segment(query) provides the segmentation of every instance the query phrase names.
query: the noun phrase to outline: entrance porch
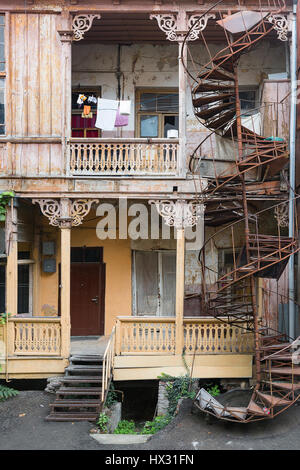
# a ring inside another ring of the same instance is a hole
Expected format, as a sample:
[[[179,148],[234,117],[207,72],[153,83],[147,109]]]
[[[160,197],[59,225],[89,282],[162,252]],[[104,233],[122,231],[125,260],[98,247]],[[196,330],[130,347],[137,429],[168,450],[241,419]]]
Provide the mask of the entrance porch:
[[[0,378],[43,378],[63,374],[71,354],[95,354],[107,357],[109,367],[106,371],[106,379],[112,372],[114,380],[140,380],[155,379],[164,372],[173,375],[181,375],[189,372],[195,377],[252,377],[253,337],[241,328],[231,326],[211,317],[201,317],[200,305],[189,303],[185,297],[186,292],[192,293],[198,282],[197,250],[188,250],[183,228],[175,237],[173,228],[170,239],[163,239],[159,230],[157,239],[139,240],[122,239],[118,236],[107,239],[100,239],[97,233],[98,222],[104,218],[91,207],[93,201],[74,200],[64,198],[51,200],[51,213],[49,200],[40,200],[39,204],[44,216],[40,214],[38,206],[29,206],[29,211],[20,210],[12,204],[8,211],[6,225],[6,233],[11,240],[4,260],[5,270],[6,312],[11,313],[7,322],[0,326],[0,339],[3,346]],[[28,283],[24,282],[19,266],[29,265]],[[33,227],[31,235],[24,230],[20,231],[21,215],[23,224]],[[128,230],[133,216],[128,216],[125,225]],[[26,247],[28,259],[20,259],[20,252],[24,253]],[[145,274],[150,275],[151,284],[144,281]],[[72,225],[78,215],[80,223]],[[117,201],[107,201],[114,207]],[[138,267],[137,258],[143,261]],[[203,218],[198,223],[203,227]],[[141,302],[140,291],[145,301]],[[25,201],[18,204],[30,204]]]

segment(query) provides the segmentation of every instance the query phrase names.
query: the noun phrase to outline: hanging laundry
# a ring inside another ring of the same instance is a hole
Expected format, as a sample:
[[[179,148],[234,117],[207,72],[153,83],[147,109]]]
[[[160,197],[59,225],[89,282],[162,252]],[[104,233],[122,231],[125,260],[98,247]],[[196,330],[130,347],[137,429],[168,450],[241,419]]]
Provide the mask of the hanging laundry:
[[[120,112],[120,108],[118,108],[115,123],[115,127],[120,127],[127,126],[128,124],[129,119],[128,115],[121,115]]]
[[[80,94],[78,97],[77,102],[77,104],[83,104],[83,103],[87,98],[84,94]]]
[[[131,109],[131,101],[129,100],[121,101],[120,102],[120,115],[130,115]]]
[[[114,129],[116,118],[118,107],[118,101],[105,99],[101,98],[98,98],[97,109],[97,117],[95,127],[99,128],[103,130],[110,131]]]
[[[89,96],[87,100],[89,104],[90,103],[94,103],[97,104],[97,98],[93,96]]]
[[[83,112],[81,116],[84,118],[92,118],[93,116],[92,112],[91,111],[91,106],[89,105],[84,105]]]

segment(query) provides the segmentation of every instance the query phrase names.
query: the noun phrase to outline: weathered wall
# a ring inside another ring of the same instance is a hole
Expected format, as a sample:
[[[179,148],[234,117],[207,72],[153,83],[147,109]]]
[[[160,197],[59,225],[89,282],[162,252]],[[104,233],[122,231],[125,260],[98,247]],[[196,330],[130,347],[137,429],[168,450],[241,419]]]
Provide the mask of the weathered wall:
[[[59,138],[62,134],[63,104],[63,88],[64,66],[62,58],[62,47],[57,30],[57,14],[34,14],[12,13],[6,19],[6,25],[8,33],[6,37],[7,62],[6,97],[6,132],[8,136],[23,137],[54,137]],[[27,144],[16,143],[4,145],[3,156],[0,151],[0,170],[2,174],[26,175],[30,174],[49,175],[57,175],[62,174],[64,164],[62,156],[62,149],[60,143],[33,143]]]
[[[142,87],[165,87],[178,88],[178,48],[176,44],[167,43],[163,45],[135,44],[127,46],[122,44],[120,65],[121,77],[120,81],[122,98],[132,100],[132,112],[128,126],[112,132],[103,132],[103,137],[117,136],[133,137],[135,130],[135,88]],[[72,82],[73,86],[101,86],[103,98],[116,99],[118,84],[116,76],[117,66],[117,45],[89,44],[79,43],[73,45],[72,52]],[[261,85],[263,80],[271,73],[284,72],[286,64],[285,59],[285,49],[283,43],[265,40],[253,51],[241,57],[240,64],[239,81],[241,86],[254,85]],[[197,145],[207,134],[207,130],[195,119],[191,99],[190,81],[188,78],[187,95],[187,158]],[[208,59],[207,51],[202,44],[189,44],[195,62],[204,64]],[[232,146],[226,149],[226,145],[213,141],[213,149],[217,157],[226,159],[233,158]],[[196,76],[200,66],[189,62],[189,67],[192,74]],[[219,44],[210,45],[212,51],[217,51],[223,47]],[[211,154],[211,146],[209,142],[207,148],[208,155]],[[202,167],[202,171],[212,171]]]

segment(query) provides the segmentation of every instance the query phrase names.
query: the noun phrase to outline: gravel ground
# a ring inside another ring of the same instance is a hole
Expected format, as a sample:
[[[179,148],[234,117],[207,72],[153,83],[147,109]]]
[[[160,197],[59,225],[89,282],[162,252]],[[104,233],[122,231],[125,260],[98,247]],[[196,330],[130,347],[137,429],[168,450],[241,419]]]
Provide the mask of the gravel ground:
[[[53,401],[54,396],[40,391],[21,391],[19,395],[0,404],[0,450],[128,450],[290,450],[300,450],[300,402],[273,420],[249,424],[240,424],[221,422],[212,418],[209,424],[201,413],[191,414],[191,400],[184,400],[178,414],[168,426],[150,439],[147,443],[139,445],[129,445],[116,447],[99,445],[88,433],[94,424],[87,422],[48,422],[44,420],[49,411],[49,403]]]

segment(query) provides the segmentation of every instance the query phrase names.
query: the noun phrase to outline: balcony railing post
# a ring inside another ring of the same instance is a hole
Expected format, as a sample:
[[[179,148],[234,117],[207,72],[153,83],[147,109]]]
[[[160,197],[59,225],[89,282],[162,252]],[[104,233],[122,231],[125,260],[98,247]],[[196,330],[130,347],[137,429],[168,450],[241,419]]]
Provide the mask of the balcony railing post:
[[[175,353],[181,355],[183,351],[184,343],[183,318],[184,308],[184,277],[185,261],[184,263],[185,255],[185,249],[184,228],[177,228],[177,240],[176,263],[176,342]]]

